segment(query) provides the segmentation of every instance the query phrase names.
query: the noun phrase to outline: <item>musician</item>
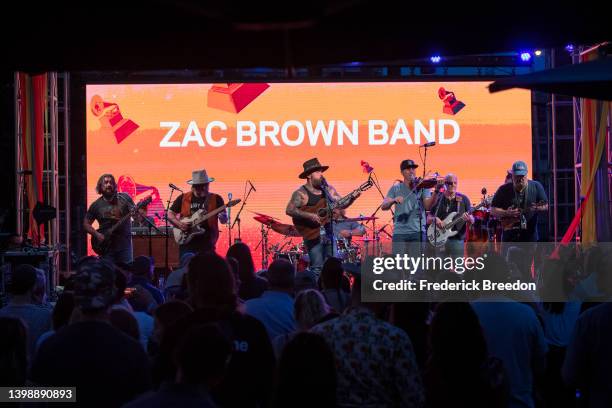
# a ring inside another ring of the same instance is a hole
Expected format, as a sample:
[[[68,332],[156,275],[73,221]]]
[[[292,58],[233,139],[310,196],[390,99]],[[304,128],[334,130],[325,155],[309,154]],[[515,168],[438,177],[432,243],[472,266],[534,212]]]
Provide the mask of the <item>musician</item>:
[[[419,166],[412,160],[408,159],[402,161],[400,165],[400,170],[403,177],[403,181],[392,186],[388,192],[381,206],[381,210],[390,210],[393,205],[395,205],[393,240],[394,252],[405,252],[406,247],[405,243],[412,242],[425,242],[425,237],[424,233],[426,226],[427,217],[425,211],[430,210],[438,196],[437,190],[432,195],[429,189],[417,189],[417,185],[419,181],[416,176],[416,169]]]
[[[206,213],[214,210],[224,205],[223,197],[209,191],[209,184],[214,181],[214,178],[209,178],[205,169],[200,170],[196,170],[192,172],[192,179],[186,182],[191,185],[191,191],[178,196],[168,211],[168,221],[174,226],[188,233],[192,224],[182,219],[191,216],[200,209],[204,209]],[[189,242],[179,246],[179,256],[181,257],[188,252],[196,253],[205,251],[214,250],[219,237],[219,229],[218,222],[225,224],[229,220],[226,211],[221,211],[218,216],[209,218],[202,226],[205,230],[204,234],[196,236]]]
[[[303,163],[303,171],[299,176],[300,179],[305,179],[306,183],[294,191],[286,208],[286,214],[292,217],[296,227],[310,227],[312,231],[301,234],[308,252],[310,263],[310,267],[314,274],[318,277],[324,263],[327,258],[332,256],[333,252],[330,240],[321,238],[320,229],[321,224],[328,226],[328,221],[320,218],[316,211],[310,212],[303,210],[304,207],[309,207],[316,206],[321,200],[325,199],[324,188],[325,183],[322,172],[323,174],[330,166],[322,166],[317,158],[313,158]],[[333,186],[327,185],[326,190],[333,200],[338,200],[342,198]],[[356,192],[351,199],[346,202],[342,208],[349,207],[360,194]]]
[[[363,236],[365,233],[365,227],[361,224],[355,221],[347,221],[346,212],[345,207],[340,209],[334,209],[333,213],[334,215],[334,222],[333,226],[334,230],[334,235],[338,238],[345,238],[350,243],[353,236]]]
[[[102,174],[98,180],[96,187],[96,192],[101,196],[91,204],[87,211],[83,224],[85,231],[95,237],[100,241],[105,239],[104,235],[94,229],[92,225],[95,220],[99,225],[99,229],[103,231],[112,228],[123,216],[127,215],[134,206],[134,202],[127,193],[117,193],[117,184],[112,174]],[[132,262],[133,256],[131,226],[128,219],[120,225],[109,238],[110,242],[109,250],[102,256],[115,263],[121,262],[126,263]]]
[[[466,233],[466,224],[474,224],[474,217],[468,212],[472,209],[468,197],[461,193],[457,192],[458,182],[458,177],[450,172],[444,179],[444,192],[432,207],[428,219],[428,224],[435,222],[438,228],[444,228],[443,220],[451,213],[455,212],[457,213],[453,219],[462,218],[464,222],[452,228],[459,232],[455,235],[448,238],[444,249],[446,253],[453,257],[462,257],[464,254],[464,245]]]
[[[491,212],[494,216],[502,219],[502,223],[506,225],[502,234],[502,242],[537,242],[539,238],[537,229],[538,213],[548,211],[548,200],[542,184],[534,180],[527,180],[527,164],[523,161],[517,161],[512,166],[512,183],[506,183],[499,187],[493,197]]]

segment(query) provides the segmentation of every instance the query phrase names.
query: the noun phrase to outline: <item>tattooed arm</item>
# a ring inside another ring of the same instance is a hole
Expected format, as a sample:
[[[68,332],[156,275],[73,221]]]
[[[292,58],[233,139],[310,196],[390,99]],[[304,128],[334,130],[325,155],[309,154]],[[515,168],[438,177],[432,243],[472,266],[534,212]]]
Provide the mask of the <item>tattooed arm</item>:
[[[315,214],[304,211],[303,212],[300,208],[306,203],[307,199],[306,195],[299,189],[293,193],[289,202],[286,208],[286,214],[292,217],[299,217],[307,219],[319,223],[319,217]]]

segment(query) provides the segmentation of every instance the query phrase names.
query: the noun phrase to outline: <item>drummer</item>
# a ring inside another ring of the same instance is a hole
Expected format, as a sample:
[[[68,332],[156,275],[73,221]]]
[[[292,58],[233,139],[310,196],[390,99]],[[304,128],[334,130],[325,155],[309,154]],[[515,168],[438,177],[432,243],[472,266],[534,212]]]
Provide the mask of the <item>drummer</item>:
[[[346,209],[334,209],[333,212],[334,219],[333,228],[334,234],[336,237],[348,239],[349,244],[353,236],[363,236],[365,233],[365,227],[361,224],[355,221],[351,221],[347,220],[346,213]]]

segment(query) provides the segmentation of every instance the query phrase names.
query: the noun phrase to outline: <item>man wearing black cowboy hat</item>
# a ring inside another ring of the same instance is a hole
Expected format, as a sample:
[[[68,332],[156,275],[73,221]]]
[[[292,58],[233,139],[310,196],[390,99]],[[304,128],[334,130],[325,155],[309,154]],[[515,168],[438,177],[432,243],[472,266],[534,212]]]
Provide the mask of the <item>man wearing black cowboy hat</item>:
[[[186,182],[192,186],[191,191],[178,196],[168,211],[168,221],[176,227],[184,231],[188,231],[191,226],[186,222],[181,221],[182,218],[189,217],[199,210],[204,209],[209,212],[224,205],[222,197],[217,194],[209,192],[209,184],[214,181],[214,178],[209,178],[205,169],[201,170],[196,170],[192,172],[192,179]],[[224,224],[228,221],[227,212],[223,211],[218,214],[218,217],[212,217],[204,223],[205,233],[195,237],[188,243],[179,246],[179,257],[188,252],[196,253],[209,250],[214,250],[219,236],[219,232],[218,221]]]
[[[394,225],[393,234],[394,252],[405,252],[405,243],[410,242],[425,242],[424,236],[426,225],[426,216],[425,212],[431,208],[437,199],[437,191],[432,195],[429,189],[417,189],[418,181],[416,175],[416,169],[419,166],[412,160],[408,159],[402,161],[400,165],[400,170],[403,177],[403,181],[392,186],[388,192],[381,206],[381,210],[390,210],[393,205],[396,205],[394,217]]]
[[[286,214],[292,217],[296,227],[301,226],[306,226],[314,228],[318,228],[327,221],[319,217],[316,212],[312,212],[304,211],[302,208],[316,206],[319,201],[325,199],[325,195],[323,191],[324,185],[332,199],[337,200],[342,198],[333,186],[327,184],[322,173],[326,171],[330,166],[322,166],[317,158],[313,158],[303,163],[303,171],[298,177],[307,180],[305,184],[293,192],[292,196],[286,208]],[[319,230],[313,234],[303,235],[304,242],[306,246],[310,260],[310,269],[318,276],[326,259],[333,254],[331,242],[321,237]],[[356,193],[350,201],[341,208],[348,208],[360,194]]]

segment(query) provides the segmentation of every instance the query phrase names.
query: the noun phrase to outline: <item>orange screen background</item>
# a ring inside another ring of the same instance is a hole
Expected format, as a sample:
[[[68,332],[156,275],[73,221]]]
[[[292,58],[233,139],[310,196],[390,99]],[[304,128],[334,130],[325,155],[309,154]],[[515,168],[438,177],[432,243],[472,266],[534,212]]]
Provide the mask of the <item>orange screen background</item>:
[[[209,189],[227,199],[228,192],[232,192],[234,198],[243,198],[245,180],[251,180],[257,190],[250,197],[241,217],[242,239],[254,249],[260,239],[260,224],[253,220],[253,211],[276,217],[282,222],[292,224],[284,212],[291,194],[302,182],[298,177],[305,160],[315,157],[330,168],[325,174],[328,181],[344,196],[368,178],[359,163],[364,159],[372,166],[385,195],[395,179],[401,179],[399,163],[408,157],[420,164],[417,173],[421,177],[423,168],[417,145],[400,140],[396,145],[369,146],[367,120],[386,120],[390,135],[397,120],[403,118],[413,138],[413,120],[418,119],[427,124],[430,119],[453,119],[460,125],[461,136],[456,143],[428,148],[427,172],[455,173],[459,180],[458,190],[468,195],[472,202],[479,202],[483,186],[492,195],[504,178],[513,161],[523,159],[532,170],[531,102],[529,91],[515,90],[494,94],[487,92],[487,82],[404,82],[400,83],[274,83],[238,113],[207,107],[207,97],[210,84],[87,85],[87,104],[97,94],[104,102],[116,104],[122,116],[140,126],[118,144],[112,129],[105,127],[88,105],[87,113],[87,161],[88,205],[96,199],[95,184],[102,173],[129,176],[139,185],[156,188],[164,205],[170,193],[169,182],[187,191],[192,170],[204,168],[215,180]],[[270,146],[236,147],[235,121],[254,121],[271,120],[281,124],[289,120],[305,121],[330,120],[359,121],[359,145],[353,145],[345,138],[343,147],[336,144],[310,146],[307,135],[304,143],[298,147]],[[222,147],[200,146],[192,141],[187,147],[161,148],[160,143],[169,129],[160,127],[160,122],[181,122],[181,127],[171,140],[181,142],[190,121],[196,121],[204,139],[206,123],[217,120],[227,124],[228,130],[214,130],[215,139],[226,135],[228,143]],[[365,192],[347,211],[347,216],[370,215],[383,200],[375,188]],[[466,106],[454,116],[442,112],[443,103],[438,96],[439,87],[452,91]],[[220,225],[221,235],[216,249],[223,255],[227,249],[228,234],[226,226]],[[390,212],[379,212],[376,227],[392,222]],[[157,206],[149,209],[149,214],[163,214],[160,202]],[[282,241],[282,237],[271,230],[270,243]],[[261,259],[260,248],[254,255],[257,265]],[[233,218],[239,207],[233,207]]]

